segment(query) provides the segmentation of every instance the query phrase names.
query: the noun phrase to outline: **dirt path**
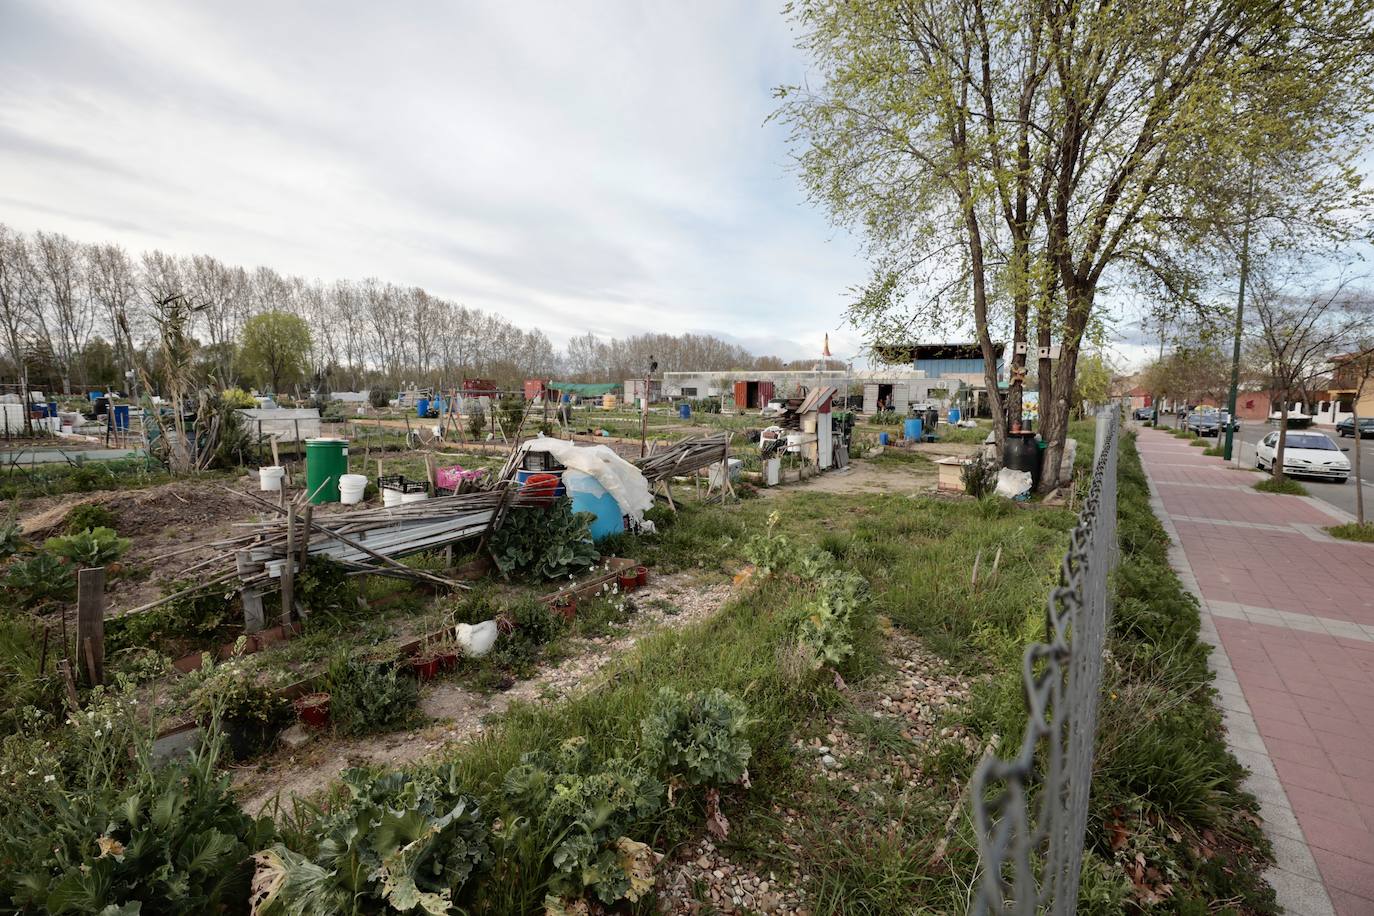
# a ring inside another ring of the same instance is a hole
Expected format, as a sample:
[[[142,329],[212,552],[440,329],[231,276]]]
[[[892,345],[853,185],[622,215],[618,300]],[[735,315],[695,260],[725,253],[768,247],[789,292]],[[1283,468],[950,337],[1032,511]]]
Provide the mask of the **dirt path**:
[[[665,576],[633,594],[638,611],[629,622],[630,631],[603,638],[576,640],[568,648],[571,655],[502,693],[485,693],[452,681],[434,681],[422,688],[420,707],[426,723],[412,730],[355,738],[313,737],[306,746],[283,750],[234,772],[233,781],[244,809],[256,815],[277,796],[288,809],[291,797],[307,797],[326,787],[345,768],[369,764],[400,765],[411,763],[485,732],[494,716],[501,714],[515,702],[556,703],[600,684],[599,672],[611,661],[620,657],[647,635],[696,623],[714,615],[731,596],[731,583],[703,581],[697,572]]]
[[[876,493],[880,492],[911,493],[932,489],[936,485],[937,475],[935,466],[921,461],[908,464],[884,463],[866,459],[855,459],[844,470],[833,470],[796,482],[794,478],[779,487],[759,489],[758,494],[765,498],[784,496],[801,491],[836,493]]]

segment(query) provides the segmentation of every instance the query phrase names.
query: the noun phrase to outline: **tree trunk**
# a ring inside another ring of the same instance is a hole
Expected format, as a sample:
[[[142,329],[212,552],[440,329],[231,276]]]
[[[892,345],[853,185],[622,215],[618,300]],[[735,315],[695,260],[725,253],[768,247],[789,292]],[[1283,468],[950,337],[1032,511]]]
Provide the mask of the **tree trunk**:
[[[1271,475],[1275,481],[1283,479],[1284,454],[1286,444],[1287,424],[1289,409],[1289,391],[1285,387],[1280,412],[1280,426],[1275,455],[1271,469]]]

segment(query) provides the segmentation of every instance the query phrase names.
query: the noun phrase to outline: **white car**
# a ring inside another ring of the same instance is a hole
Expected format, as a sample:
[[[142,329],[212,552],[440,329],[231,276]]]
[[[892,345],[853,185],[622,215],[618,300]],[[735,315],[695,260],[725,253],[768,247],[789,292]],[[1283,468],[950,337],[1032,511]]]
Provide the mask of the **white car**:
[[[1285,474],[1323,478],[1343,483],[1349,478],[1351,467],[1349,460],[1331,438],[1320,432],[1288,430],[1285,442],[1283,470]],[[1277,452],[1279,432],[1274,430],[1264,437],[1257,446],[1256,457],[1256,467],[1262,470],[1271,470]]]

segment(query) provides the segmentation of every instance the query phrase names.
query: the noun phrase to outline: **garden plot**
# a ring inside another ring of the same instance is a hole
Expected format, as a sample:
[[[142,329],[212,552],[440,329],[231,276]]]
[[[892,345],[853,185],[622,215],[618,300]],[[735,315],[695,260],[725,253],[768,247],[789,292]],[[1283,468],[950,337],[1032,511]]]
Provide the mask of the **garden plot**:
[[[448,746],[482,735],[491,719],[518,702],[542,705],[559,702],[578,692],[595,688],[603,669],[625,654],[650,633],[690,626],[709,618],[730,598],[732,584],[701,573],[681,573],[659,579],[619,600],[632,609],[622,624],[609,625],[605,634],[569,638],[560,648],[561,658],[540,666],[530,678],[503,685],[505,690],[480,689],[470,677],[431,681],[422,688],[419,698],[419,721],[393,733],[351,739],[295,730],[301,745],[284,747],[273,754],[235,772],[235,788],[246,811],[256,814],[278,798],[287,811],[293,798],[313,796],[329,786],[344,769],[353,766],[404,766],[444,751]]]

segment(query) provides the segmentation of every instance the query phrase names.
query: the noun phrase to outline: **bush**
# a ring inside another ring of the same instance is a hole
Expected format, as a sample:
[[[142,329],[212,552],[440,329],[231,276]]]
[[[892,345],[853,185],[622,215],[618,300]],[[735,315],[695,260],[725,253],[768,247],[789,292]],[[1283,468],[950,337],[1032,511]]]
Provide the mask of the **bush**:
[[[87,528],[76,534],[48,539],[43,548],[48,552],[65,560],[77,569],[105,566],[115,561],[126,552],[131,543],[130,539],[120,538],[114,530],[106,527]]]
[[[486,425],[486,416],[480,406],[474,406],[471,410],[467,424],[467,431],[470,437],[476,440],[482,438]]]
[[[0,524],[0,560],[18,553],[22,549],[24,542],[18,520],[11,518]]]
[[[513,437],[517,435],[526,412],[526,403],[522,397],[514,396],[500,399],[497,406],[500,413],[502,426],[507,437]]]
[[[394,664],[383,664],[354,657],[346,650],[340,650],[331,660],[326,677],[325,688],[330,694],[330,718],[334,728],[341,734],[353,736],[389,731],[404,726],[416,717],[419,697],[418,684],[413,678],[403,675]]]
[[[255,397],[248,392],[238,387],[233,387],[224,390],[218,398],[224,407],[231,409],[253,409],[259,406],[258,402]]]
[[[510,512],[491,538],[490,551],[493,559],[503,576],[525,575],[538,579],[561,578],[589,568],[600,558],[590,533],[590,515],[572,512],[571,500],[564,496],[546,508],[519,508]]]
[[[210,728],[222,723],[235,759],[247,759],[268,748],[273,742],[278,732],[293,720],[292,704],[272,688],[277,685],[261,684],[256,673],[245,666],[238,656],[216,666],[207,656],[191,693],[191,707],[198,721]]]
[[[718,414],[721,412],[721,404],[719,398],[694,398],[689,401],[693,413]]]
[[[551,610],[548,605],[532,596],[526,596],[517,600],[509,607],[507,612],[514,627],[514,636],[519,640],[538,646],[545,645],[563,633],[567,627],[566,620]]]
[[[310,612],[312,626],[321,622],[320,617],[351,617],[359,611],[359,592],[354,578],[349,576],[343,565],[326,556],[310,556],[295,580],[296,592],[303,606]]]
[[[378,387],[374,387],[369,390],[368,399],[370,406],[376,409],[384,409],[388,407],[391,399],[391,395],[386,389]]]
[[[961,467],[961,478],[965,493],[975,498],[980,499],[992,492],[996,486],[997,476],[997,469],[993,461],[981,452]]]
[[[76,534],[85,530],[98,528],[115,529],[116,525],[114,513],[105,505],[98,503],[81,503],[71,509],[65,518],[64,529],[69,534]]]
[[[33,608],[52,602],[68,601],[74,596],[76,580],[74,568],[52,554],[43,552],[23,560],[16,560],[9,565],[3,580],[4,590],[11,595],[20,607]]]
[[[161,606],[135,614],[127,614],[106,618],[105,631],[108,650],[113,651],[125,648],[146,647],[168,652],[182,651],[191,646],[208,646],[225,639],[240,619],[237,592],[212,589],[195,591],[177,598]],[[164,594],[168,594],[188,588],[193,582],[178,579],[165,586]]]

